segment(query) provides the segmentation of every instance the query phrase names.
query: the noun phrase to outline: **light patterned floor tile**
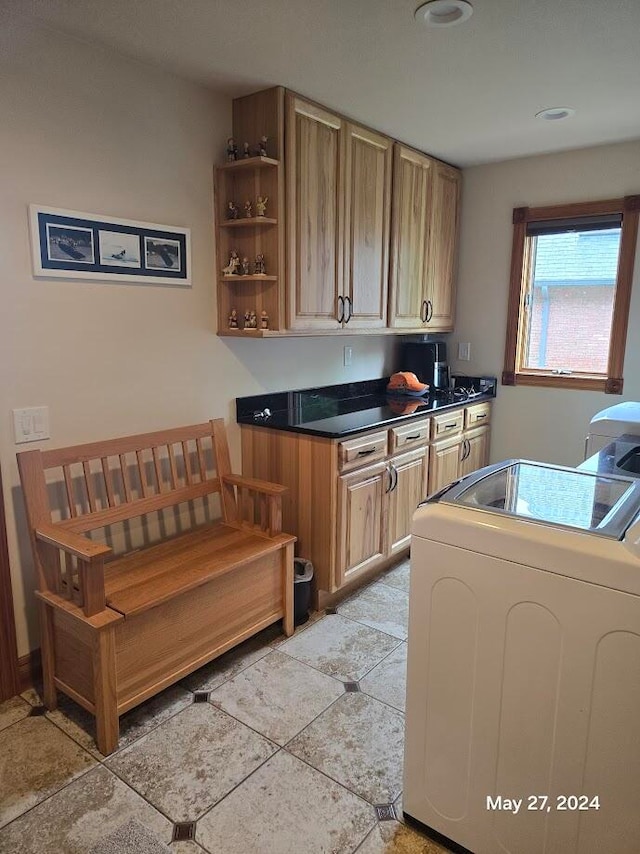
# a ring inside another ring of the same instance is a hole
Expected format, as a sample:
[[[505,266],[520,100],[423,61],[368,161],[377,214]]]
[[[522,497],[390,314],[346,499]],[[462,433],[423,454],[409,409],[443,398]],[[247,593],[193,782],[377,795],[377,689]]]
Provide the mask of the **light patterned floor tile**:
[[[406,704],[406,680],[407,658],[407,644],[403,642],[386,658],[365,676],[360,682],[361,690],[370,695],[404,712]]]
[[[108,760],[106,764],[127,782],[174,821],[194,821],[269,757],[276,749],[271,743],[239,722],[207,703],[191,706],[154,730],[148,735]]]
[[[373,804],[393,802],[402,789],[403,745],[404,741],[404,715],[363,693],[346,693],[286,746],[288,750]]]
[[[172,825],[168,820],[103,766],[98,766],[0,831],[0,851],[12,854],[85,854],[102,839],[132,818],[136,818],[166,843],[171,839]]]
[[[44,717],[45,716],[25,718],[0,732],[0,828],[87,771],[96,762],[91,756]]]
[[[299,854],[303,852],[332,852],[336,854],[350,854],[365,836],[375,821],[373,809],[361,799],[284,751],[280,751],[198,822],[196,837],[209,851],[227,854]]]
[[[278,627],[274,625],[245,641],[182,680],[180,684],[190,691],[211,691],[249,666],[271,652],[271,644],[276,642],[280,638],[281,633]]]
[[[342,681],[357,681],[384,658],[398,645],[399,641],[395,638],[338,615],[328,615],[310,627],[306,631],[282,644],[279,650],[321,671]]]
[[[171,854],[169,847],[155,834],[136,818],[131,818],[114,831],[110,832],[102,838],[98,844],[91,849],[90,854],[135,854]]]
[[[28,716],[32,710],[30,706],[22,697],[14,697],[0,703],[0,731],[11,725]]]
[[[357,850],[357,854],[450,854],[447,850],[409,826],[395,821],[379,822]]]
[[[249,667],[214,691],[210,699],[213,704],[282,746],[287,742],[333,702],[345,692],[342,683],[278,651],[274,651]]]
[[[339,614],[403,640],[407,639],[408,619],[408,597],[405,592],[378,582],[366,588],[336,607]]]
[[[410,574],[410,564],[407,559],[380,577],[380,582],[404,591],[409,594]]]
[[[178,685],[174,685],[124,715],[120,719],[120,734],[118,750],[125,748],[152,730],[161,723],[188,706],[193,702],[193,694]],[[95,740],[95,719],[91,714],[60,692],[58,692],[58,707],[55,711],[45,713],[47,717],[100,761],[104,756],[99,752]],[[36,705],[41,702],[39,694],[32,688],[31,698]]]
[[[169,847],[171,854],[205,854],[205,850],[193,840],[186,841],[181,841],[173,842]]]

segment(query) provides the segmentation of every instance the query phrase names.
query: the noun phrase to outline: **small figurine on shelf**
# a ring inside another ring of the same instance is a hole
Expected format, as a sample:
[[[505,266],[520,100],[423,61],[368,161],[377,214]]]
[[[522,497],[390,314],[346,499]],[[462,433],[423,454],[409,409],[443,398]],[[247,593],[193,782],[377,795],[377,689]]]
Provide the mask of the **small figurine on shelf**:
[[[248,257],[242,257],[241,268],[241,274],[244,276],[250,276],[250,266]]]
[[[227,150],[226,148],[227,160],[229,162],[235,162],[238,158],[238,149],[236,145],[233,137],[229,137],[227,141]]]
[[[253,329],[257,329],[257,317],[255,309],[250,311],[249,322],[249,328]]]
[[[262,329],[268,329],[269,327],[269,318],[267,312],[264,310],[261,311],[260,325]]]
[[[243,158],[248,158],[252,155],[250,155],[249,143],[244,141],[243,146]]]
[[[253,206],[250,200],[247,200],[244,205],[245,217],[250,218],[254,217],[253,216]]]
[[[230,329],[238,329],[238,323],[237,312],[236,308],[232,309],[228,319],[228,325]]]
[[[268,137],[264,135],[260,139],[258,146],[258,155],[262,157],[267,157],[267,147]]]
[[[222,271],[224,275],[228,276],[232,275],[237,274],[240,263],[240,259],[236,250],[232,250],[230,254],[229,263]]]
[[[256,275],[266,275],[266,266],[265,261],[264,254],[260,253],[256,256],[255,267],[254,271]]]
[[[256,202],[256,215],[260,217],[266,216],[266,208],[268,200],[268,197],[258,196]]]
[[[229,201],[227,205],[226,215],[228,220],[234,220],[238,218],[239,213],[237,207],[233,201]]]
[[[249,310],[246,310],[244,314],[244,324],[243,328],[246,330],[251,328],[250,325],[250,314]]]

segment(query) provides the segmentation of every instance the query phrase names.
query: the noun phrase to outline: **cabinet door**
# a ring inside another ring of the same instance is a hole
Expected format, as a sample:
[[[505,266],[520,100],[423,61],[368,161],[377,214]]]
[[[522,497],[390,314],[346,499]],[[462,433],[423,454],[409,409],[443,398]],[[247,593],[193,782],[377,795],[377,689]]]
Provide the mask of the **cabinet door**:
[[[387,323],[388,279],[388,258],[391,194],[392,140],[381,135],[350,124],[345,127],[344,140],[345,192],[344,203],[344,295],[349,301],[346,314],[349,328],[374,328],[385,327]]]
[[[397,455],[390,460],[392,478],[389,496],[389,514],[388,518],[389,538],[389,554],[392,555],[410,545],[411,521],[417,506],[427,495],[428,448],[424,447],[408,453]]]
[[[432,184],[428,249],[425,261],[426,269],[426,298],[430,300],[428,330],[452,331],[454,327],[455,299],[455,286],[456,282],[461,176],[459,171],[443,164],[434,162]]]
[[[431,449],[429,470],[428,487],[429,495],[455,480],[460,476],[460,459],[462,455],[462,448],[463,438],[461,434],[432,444]]]
[[[394,148],[394,180],[392,204],[392,225],[390,283],[390,312],[389,325],[396,328],[419,328],[423,326],[425,315],[425,263],[428,259],[425,250],[428,245],[428,211],[430,207],[432,160],[400,145],[396,144]]]
[[[388,487],[390,475],[386,463],[380,463],[339,478],[338,541],[337,587],[341,586],[347,581],[385,556],[386,548],[386,500],[385,491]]]
[[[341,158],[343,123],[341,119],[289,93],[286,100],[286,118],[287,218],[288,266],[287,275],[288,325],[292,328],[336,329],[340,327],[338,320],[338,296],[342,294],[342,250]]]
[[[465,475],[478,469],[488,464],[489,456],[490,426],[483,426],[466,431],[463,435],[463,439],[469,444],[466,447],[466,457],[460,461],[460,476]]]

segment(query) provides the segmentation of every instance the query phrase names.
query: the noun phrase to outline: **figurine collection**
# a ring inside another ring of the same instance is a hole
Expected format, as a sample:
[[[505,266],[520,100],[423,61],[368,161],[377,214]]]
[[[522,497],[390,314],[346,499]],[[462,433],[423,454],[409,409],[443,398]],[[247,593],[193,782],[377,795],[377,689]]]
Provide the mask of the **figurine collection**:
[[[256,213],[256,217],[265,217],[269,196],[258,196],[255,203]],[[226,208],[226,216],[227,220],[237,220],[239,217],[239,207],[232,201],[228,201]],[[253,211],[254,205],[249,199],[244,202],[244,214],[245,218],[253,218],[254,214]]]
[[[236,250],[231,250],[228,265],[222,269],[223,275],[227,276],[242,275],[240,276],[259,275],[266,275],[266,266],[264,254],[262,253],[257,254],[251,271],[251,263],[246,255],[241,259]]]
[[[249,143],[245,141],[242,147],[242,160],[253,156],[260,157],[268,157],[267,151],[268,137],[263,135],[253,150],[250,147]],[[233,137],[229,137],[227,141],[226,156],[227,162],[233,162],[241,159],[238,147]]]
[[[265,310],[261,310],[259,321],[256,310],[248,310],[244,311],[242,330],[249,330],[257,329],[259,324],[260,329],[269,329],[269,316]],[[240,329],[237,309],[233,308],[230,313],[228,319],[228,327],[231,329]]]

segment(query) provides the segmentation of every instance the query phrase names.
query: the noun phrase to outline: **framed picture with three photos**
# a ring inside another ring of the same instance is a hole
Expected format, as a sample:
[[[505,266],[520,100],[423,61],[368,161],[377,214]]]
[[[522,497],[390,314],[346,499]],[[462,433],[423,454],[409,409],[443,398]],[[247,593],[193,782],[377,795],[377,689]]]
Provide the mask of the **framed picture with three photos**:
[[[78,278],[191,287],[190,229],[41,206],[33,204],[29,206],[32,250],[33,272],[36,277]]]

